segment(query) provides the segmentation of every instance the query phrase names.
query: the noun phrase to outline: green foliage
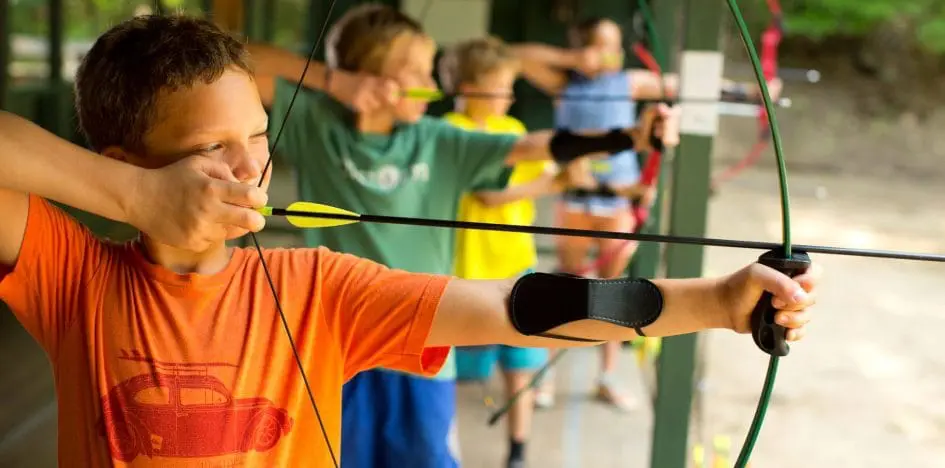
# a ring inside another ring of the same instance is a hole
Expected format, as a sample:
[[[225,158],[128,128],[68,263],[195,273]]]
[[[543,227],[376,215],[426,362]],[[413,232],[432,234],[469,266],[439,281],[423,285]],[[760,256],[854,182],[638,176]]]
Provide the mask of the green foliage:
[[[787,25],[792,35],[804,36],[817,40],[828,40],[832,36],[862,36],[883,25],[894,24],[899,26],[916,40],[919,45],[933,52],[945,52],[945,3],[940,0],[787,0],[783,5]]]

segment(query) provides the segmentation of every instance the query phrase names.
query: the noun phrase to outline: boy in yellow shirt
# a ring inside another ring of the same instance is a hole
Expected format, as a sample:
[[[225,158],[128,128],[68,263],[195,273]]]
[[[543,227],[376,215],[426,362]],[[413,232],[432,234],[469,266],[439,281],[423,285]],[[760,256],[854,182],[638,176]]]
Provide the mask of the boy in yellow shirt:
[[[462,129],[492,133],[526,134],[527,130],[520,121],[506,114],[513,100],[513,85],[519,73],[519,62],[499,39],[483,37],[458,44],[440,61],[440,72],[444,86],[457,93],[456,110],[443,116],[446,121]],[[546,161],[529,161],[516,164],[506,188],[499,190],[483,187],[462,197],[457,218],[466,221],[521,225],[530,225],[535,221],[536,209],[532,199],[559,191],[564,182],[556,179],[556,164]],[[468,279],[503,279],[514,278],[533,271],[537,263],[535,239],[530,234],[463,230],[457,232],[454,275]],[[532,374],[546,362],[549,352],[544,348],[525,348],[501,345],[456,348],[457,378],[464,380],[486,380],[498,360],[503,371],[506,397],[510,397],[528,384]],[[524,446],[529,434],[533,407],[531,391],[518,400],[509,413],[509,427],[510,446],[507,467],[524,466]]]

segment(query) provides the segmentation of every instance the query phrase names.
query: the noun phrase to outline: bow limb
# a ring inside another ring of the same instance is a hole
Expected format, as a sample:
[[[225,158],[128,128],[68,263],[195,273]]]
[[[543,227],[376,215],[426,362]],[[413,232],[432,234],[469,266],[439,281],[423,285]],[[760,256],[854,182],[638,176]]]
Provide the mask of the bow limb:
[[[777,161],[779,180],[782,220],[782,248],[780,252],[768,252],[774,256],[780,256],[788,261],[793,258],[790,222],[790,205],[786,165],[782,147],[782,143],[772,100],[769,93],[761,61],[756,51],[736,0],[726,0],[738,27],[739,33],[751,60],[760,89]],[[759,436],[772,394],[781,354],[765,349],[770,355],[768,369],[754,417],[736,463],[736,468],[743,468],[747,466],[754,446]],[[756,311],[770,305],[763,302],[767,300],[764,296],[756,307]],[[753,311],[753,333],[755,327]],[[777,37],[780,41],[780,32]]]

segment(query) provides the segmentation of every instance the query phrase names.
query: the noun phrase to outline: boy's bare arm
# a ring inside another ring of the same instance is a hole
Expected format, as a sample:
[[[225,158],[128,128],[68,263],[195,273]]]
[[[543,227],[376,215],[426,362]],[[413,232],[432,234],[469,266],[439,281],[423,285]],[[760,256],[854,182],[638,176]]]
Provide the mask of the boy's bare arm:
[[[394,82],[377,77],[350,73],[333,68],[330,74],[326,74],[326,65],[312,60],[306,69],[307,59],[287,50],[261,43],[249,43],[247,48],[255,65],[255,80],[264,106],[270,107],[275,96],[275,84],[278,77],[294,83],[305,73],[302,85],[310,89],[322,90],[353,109],[367,112],[381,104],[394,102],[399,91]]]
[[[483,204],[490,207],[497,206],[523,200],[535,199],[544,196],[559,192],[564,188],[554,173],[546,173],[537,179],[527,183],[506,188],[502,190],[486,191],[478,191],[473,193],[474,197]]]
[[[626,150],[645,152],[652,150],[655,142],[670,147],[678,145],[678,131],[679,111],[664,105],[657,105],[646,108],[633,128],[595,131],[541,130],[530,132],[523,136],[513,145],[506,158],[506,163],[510,165],[523,161],[552,160],[564,167],[579,158],[595,158]]]
[[[132,166],[104,158],[58,138],[37,126],[13,114],[0,113],[0,220],[0,264],[13,265],[19,254],[26,226],[28,209],[28,194],[33,193],[95,213],[110,219],[125,221],[127,209],[121,185],[109,181],[135,179],[137,170]]]
[[[255,67],[255,78],[262,102],[266,107],[270,106],[273,100],[275,91],[275,79],[282,78],[293,82],[297,82],[305,69],[305,74],[302,84],[307,88],[324,90],[325,84],[325,66],[313,60],[306,71],[306,59],[294,53],[271,45],[258,43],[249,43],[246,47],[249,52]],[[345,79],[339,75],[338,79]]]
[[[511,46],[514,54],[522,61],[522,76],[534,86],[551,96],[557,96],[563,93],[568,81],[566,69],[578,68],[579,60],[571,50],[535,43],[525,43]]]
[[[148,170],[104,157],[59,138],[25,119],[6,112],[0,112],[0,220],[0,264],[14,265],[20,251],[26,226],[28,209],[28,194],[34,194],[116,221],[128,223],[172,245],[189,246],[226,225],[242,226],[247,229],[259,230],[265,222],[257,212],[244,206],[263,206],[266,201],[266,193],[248,185],[238,183],[225,164],[204,158],[187,159],[163,169]]]
[[[749,320],[752,309],[764,291],[771,291],[777,300],[785,301],[777,318],[786,317],[785,327],[794,329],[789,334],[789,339],[799,339],[803,334],[803,326],[809,321],[809,313],[804,309],[813,304],[813,295],[804,293],[814,289],[820,271],[813,267],[809,273],[793,279],[759,264],[753,264],[733,274],[719,278],[673,279],[653,280],[663,295],[663,307],[658,319],[643,329],[648,336],[670,336],[716,328],[731,329],[742,334],[750,331]],[[428,346],[456,346],[498,344],[522,347],[562,347],[591,346],[599,343],[568,341],[522,335],[513,326],[509,318],[508,308],[509,296],[516,280],[490,281],[478,281],[455,279],[448,286],[441,300],[430,336],[427,341]],[[549,331],[556,334],[602,341],[627,341],[637,336],[634,329],[599,321],[583,320],[558,327]]]
[[[662,76],[645,69],[632,69],[628,71],[630,75],[629,86],[629,94],[635,100],[651,100],[674,99],[678,96],[680,81],[679,75],[674,73],[668,73]],[[728,79],[722,79],[722,94],[744,95],[748,101],[757,101],[761,99],[761,91],[756,82],[739,82]],[[780,79],[775,79],[768,83],[769,91],[773,99],[779,99],[783,85]]]

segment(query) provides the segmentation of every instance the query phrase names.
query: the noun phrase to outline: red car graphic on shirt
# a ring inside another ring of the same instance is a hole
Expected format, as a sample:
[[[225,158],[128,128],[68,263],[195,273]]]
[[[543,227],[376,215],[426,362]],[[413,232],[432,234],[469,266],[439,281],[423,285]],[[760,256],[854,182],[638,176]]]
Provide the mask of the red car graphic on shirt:
[[[173,372],[136,375],[112,388],[102,400],[103,415],[98,424],[100,435],[107,439],[112,456],[121,461],[130,462],[140,455],[181,458],[188,457],[205,457],[269,450],[292,428],[293,420],[284,409],[278,408],[267,398],[248,398],[234,399],[220,380],[205,373],[196,374]]]

